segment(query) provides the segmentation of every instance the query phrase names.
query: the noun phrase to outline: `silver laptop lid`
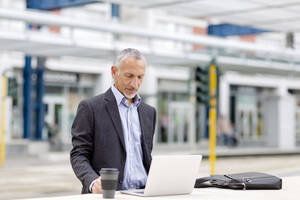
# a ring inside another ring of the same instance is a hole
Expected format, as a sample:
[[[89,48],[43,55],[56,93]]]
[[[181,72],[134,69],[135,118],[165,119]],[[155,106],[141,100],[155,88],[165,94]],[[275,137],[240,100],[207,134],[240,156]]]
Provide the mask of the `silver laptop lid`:
[[[144,193],[144,196],[171,195],[180,194],[188,194],[192,192],[194,187],[195,182],[199,169],[202,157],[201,155],[169,155],[167,156],[153,156],[152,162],[149,173]]]

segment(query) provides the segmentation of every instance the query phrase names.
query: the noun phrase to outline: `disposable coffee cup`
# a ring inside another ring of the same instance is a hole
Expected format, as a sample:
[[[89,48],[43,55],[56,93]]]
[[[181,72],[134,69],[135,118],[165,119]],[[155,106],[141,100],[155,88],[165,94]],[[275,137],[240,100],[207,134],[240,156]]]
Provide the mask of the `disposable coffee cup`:
[[[102,188],[103,198],[108,198],[113,199],[115,195],[115,192],[117,188],[118,179],[119,171],[117,168],[103,168],[100,170],[101,182]]]

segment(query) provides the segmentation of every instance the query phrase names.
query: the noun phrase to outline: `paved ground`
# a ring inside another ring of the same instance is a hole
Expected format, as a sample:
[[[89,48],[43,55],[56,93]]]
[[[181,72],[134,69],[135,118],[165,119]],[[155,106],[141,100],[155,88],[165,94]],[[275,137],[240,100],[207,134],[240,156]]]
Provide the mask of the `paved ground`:
[[[69,163],[68,153],[51,153],[42,158],[32,157],[8,157],[4,167],[0,167],[0,200],[53,196],[61,196],[66,195],[79,194],[81,186],[79,182],[74,175]],[[218,158],[216,164],[216,173],[233,173],[249,171],[255,171],[266,172],[281,176],[289,176],[300,175],[300,155],[283,155],[285,156],[241,157]],[[199,174],[199,176],[207,176],[209,173],[209,160],[203,160]]]

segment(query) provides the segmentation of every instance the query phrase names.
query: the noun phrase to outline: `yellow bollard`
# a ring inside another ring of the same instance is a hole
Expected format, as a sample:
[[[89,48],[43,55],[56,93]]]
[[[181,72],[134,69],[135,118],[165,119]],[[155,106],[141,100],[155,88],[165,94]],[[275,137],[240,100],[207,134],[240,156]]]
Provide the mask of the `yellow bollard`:
[[[1,103],[1,126],[0,149],[0,164],[3,166],[5,162],[5,128],[5,104],[7,92],[7,78],[3,76],[2,78],[3,88]]]
[[[215,151],[216,145],[216,103],[217,81],[217,74],[216,67],[215,65],[211,65],[209,68],[210,86],[209,92],[210,98],[209,117],[209,131],[210,151],[210,173],[211,175],[215,174],[215,169],[216,155]]]

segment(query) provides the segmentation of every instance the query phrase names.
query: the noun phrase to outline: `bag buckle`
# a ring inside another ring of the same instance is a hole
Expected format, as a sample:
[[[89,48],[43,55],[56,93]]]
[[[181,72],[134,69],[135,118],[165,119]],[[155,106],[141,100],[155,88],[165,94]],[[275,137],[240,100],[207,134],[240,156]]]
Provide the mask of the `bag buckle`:
[[[246,190],[246,184],[243,182],[240,183],[243,185],[243,190]]]
[[[251,179],[249,178],[244,178],[244,182],[245,181],[244,183],[242,180],[239,180],[235,178],[230,175],[223,175],[226,177],[237,182],[238,183],[242,185],[242,189],[245,190],[246,190],[246,186],[245,182],[250,182],[251,182]]]

